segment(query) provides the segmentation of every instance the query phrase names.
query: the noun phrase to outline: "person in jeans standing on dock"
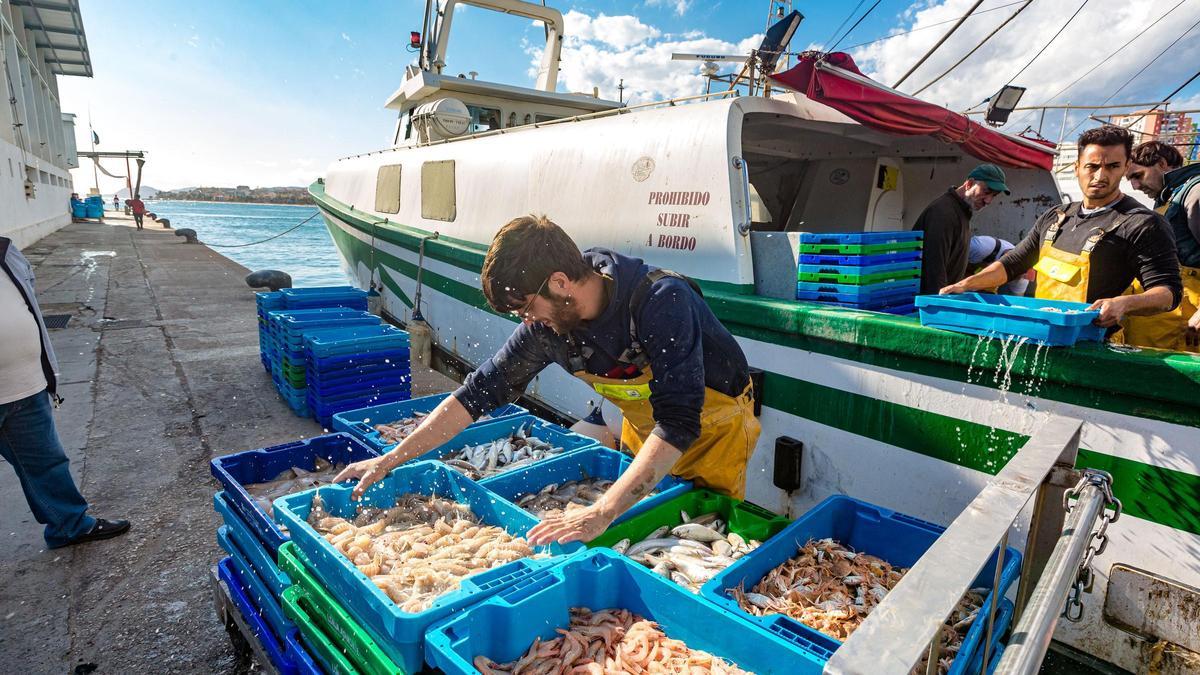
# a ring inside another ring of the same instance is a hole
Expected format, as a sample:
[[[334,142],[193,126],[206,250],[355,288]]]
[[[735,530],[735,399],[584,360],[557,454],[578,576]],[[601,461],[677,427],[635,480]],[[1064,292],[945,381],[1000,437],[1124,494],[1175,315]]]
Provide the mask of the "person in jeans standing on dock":
[[[0,422],[0,455],[15,471],[29,506],[37,521],[45,526],[44,537],[49,549],[114,537],[130,529],[129,521],[96,518],[87,514],[88,502],[80,493],[70,473],[68,459],[57,435],[51,410],[53,401],[61,401],[56,392],[56,362],[45,325],[35,298],[33,272],[29,263],[8,238],[0,237],[0,316],[5,317],[0,323]]]
[[[143,229],[143,219],[146,209],[144,202],[135,194],[134,197],[127,202],[131,209],[137,229]]]

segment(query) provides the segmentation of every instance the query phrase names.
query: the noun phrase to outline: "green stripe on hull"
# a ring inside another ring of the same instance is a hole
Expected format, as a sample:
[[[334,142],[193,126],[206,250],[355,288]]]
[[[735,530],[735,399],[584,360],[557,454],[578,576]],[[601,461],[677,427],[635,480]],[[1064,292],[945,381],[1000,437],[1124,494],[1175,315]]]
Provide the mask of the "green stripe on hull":
[[[1026,440],[1027,436],[778,374],[767,371],[764,384],[764,405],[782,412],[963,467],[994,475]],[[1200,476],[1081,449],[1077,466],[1103,469],[1113,474],[1116,493],[1132,516],[1200,535]],[[422,283],[474,308],[492,313],[479,290],[425,269]],[[331,221],[328,226],[340,250],[354,263],[371,264],[371,247],[347,233]],[[376,266],[386,266],[415,280],[416,265],[377,249],[374,258]],[[860,355],[845,355],[855,361],[886,365]],[[760,331],[734,331],[741,335],[770,342],[756,334]],[[992,369],[996,362],[977,358],[983,371]],[[1014,393],[1021,396],[1022,386],[1013,386]],[[377,278],[388,279],[386,274],[378,273]],[[959,369],[953,363],[946,368]],[[987,448],[983,452],[969,448]]]
[[[743,287],[704,281],[707,299],[716,314],[735,335],[896,370],[960,382],[968,381],[970,365],[997,363],[1004,343],[951,332],[925,328],[913,319],[745,295]],[[1036,385],[1039,398],[1182,425],[1200,427],[1200,357],[1149,350],[1136,354],[1116,353],[1101,345],[1082,345],[1076,348],[1047,350],[1035,365],[1028,349],[1018,356],[1011,372],[1014,382]],[[325,194],[322,183],[309,187],[316,203],[358,229],[415,252],[425,231],[396,224],[376,226],[374,216],[357,211]],[[484,246],[441,237],[427,243],[426,254],[477,275],[481,269]],[[470,305],[488,310],[478,289],[447,279],[464,287],[456,293],[474,297]]]
[[[768,371],[764,378],[764,405],[801,418],[967,468],[995,475],[1027,440],[1027,436],[798,379]],[[1172,528],[1200,535],[1200,476],[1081,449],[1076,466],[1108,471],[1114,475],[1114,490],[1128,514]]]

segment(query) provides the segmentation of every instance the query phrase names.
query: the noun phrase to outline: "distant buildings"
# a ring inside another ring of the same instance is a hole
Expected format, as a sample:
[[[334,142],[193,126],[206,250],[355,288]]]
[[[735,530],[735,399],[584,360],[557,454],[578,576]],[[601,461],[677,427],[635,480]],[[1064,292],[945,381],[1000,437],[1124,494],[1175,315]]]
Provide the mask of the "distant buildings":
[[[1157,140],[1174,145],[1187,158],[1196,160],[1197,124],[1187,113],[1145,110],[1111,117],[1110,123],[1126,127],[1135,133],[1135,141],[1139,143],[1150,140]]]
[[[286,187],[252,188],[243,184],[234,188],[212,187],[200,187],[158,192],[155,199],[163,200],[228,202],[290,204],[310,204],[311,200],[306,189],[301,187]]]

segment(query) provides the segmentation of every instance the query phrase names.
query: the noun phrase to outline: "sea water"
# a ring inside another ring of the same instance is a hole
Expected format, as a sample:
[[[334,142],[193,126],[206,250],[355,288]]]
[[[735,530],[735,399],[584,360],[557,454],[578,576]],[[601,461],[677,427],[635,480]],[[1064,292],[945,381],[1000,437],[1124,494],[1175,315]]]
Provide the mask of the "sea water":
[[[171,221],[172,228],[192,228],[202,243],[228,246],[256,242],[287,230],[318,211],[314,206],[176,201],[154,201],[147,201],[147,210]],[[253,271],[268,269],[280,270],[291,275],[294,286],[343,285],[353,283],[342,269],[339,255],[322,218],[318,215],[294,231],[262,244],[236,248],[213,247],[216,251]]]

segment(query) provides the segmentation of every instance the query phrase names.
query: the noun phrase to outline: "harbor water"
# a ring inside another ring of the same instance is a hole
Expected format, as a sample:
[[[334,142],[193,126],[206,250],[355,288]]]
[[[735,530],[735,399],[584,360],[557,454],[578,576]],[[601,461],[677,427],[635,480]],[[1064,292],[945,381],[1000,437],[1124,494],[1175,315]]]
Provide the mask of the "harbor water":
[[[147,210],[171,221],[172,228],[194,228],[200,241],[213,247],[223,255],[252,270],[277,269],[290,274],[295,286],[339,285],[351,283],[350,279],[341,269],[339,256],[322,219],[318,216],[291,232],[265,243],[235,248],[228,247],[260,241],[289,229],[318,211],[314,206],[154,200],[147,202]]]

